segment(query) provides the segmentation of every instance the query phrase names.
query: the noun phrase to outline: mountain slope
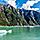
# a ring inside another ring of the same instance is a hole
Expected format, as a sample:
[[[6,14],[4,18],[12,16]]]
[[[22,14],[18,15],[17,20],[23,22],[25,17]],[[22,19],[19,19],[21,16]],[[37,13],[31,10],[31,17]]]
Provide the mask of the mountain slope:
[[[25,26],[24,25],[26,26],[29,25],[33,25],[31,26],[36,25],[40,25],[40,13],[36,11],[30,10],[20,9],[16,9],[10,5],[9,4],[7,5],[3,5],[1,6],[0,15],[0,25],[4,25],[13,26],[19,26],[17,25],[21,26]]]

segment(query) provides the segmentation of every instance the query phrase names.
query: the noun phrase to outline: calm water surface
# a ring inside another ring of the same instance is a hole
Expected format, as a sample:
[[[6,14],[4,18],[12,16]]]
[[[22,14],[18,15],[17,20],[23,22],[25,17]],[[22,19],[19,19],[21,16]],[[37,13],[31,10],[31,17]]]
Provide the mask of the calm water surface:
[[[13,33],[7,33],[6,35],[2,36],[0,36],[0,40],[40,40],[40,28],[33,28],[29,29],[25,28],[17,28],[13,30]]]

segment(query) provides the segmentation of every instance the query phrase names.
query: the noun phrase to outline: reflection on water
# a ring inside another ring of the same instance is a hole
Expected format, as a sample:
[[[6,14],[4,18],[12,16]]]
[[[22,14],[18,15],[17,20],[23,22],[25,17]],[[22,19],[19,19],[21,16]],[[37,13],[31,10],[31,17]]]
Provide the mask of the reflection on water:
[[[8,33],[12,33],[12,30],[7,30],[9,31],[5,30],[0,30],[0,36],[3,36],[7,34]]]
[[[2,36],[1,38],[0,36],[0,40],[40,40],[40,28],[33,28],[29,29],[25,28],[14,28],[13,31],[13,33],[7,33],[7,34]]]

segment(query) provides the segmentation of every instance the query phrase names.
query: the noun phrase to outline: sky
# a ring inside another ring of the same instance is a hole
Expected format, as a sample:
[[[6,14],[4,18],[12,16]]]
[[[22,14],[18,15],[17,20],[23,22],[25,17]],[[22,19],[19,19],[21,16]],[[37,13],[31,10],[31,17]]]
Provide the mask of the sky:
[[[7,5],[7,3],[11,5],[15,8],[21,8],[19,9],[25,8],[23,9],[32,10],[30,9],[34,10],[35,8],[36,11],[40,11],[40,0],[31,1],[27,0],[0,0],[0,3],[5,4],[6,3]]]

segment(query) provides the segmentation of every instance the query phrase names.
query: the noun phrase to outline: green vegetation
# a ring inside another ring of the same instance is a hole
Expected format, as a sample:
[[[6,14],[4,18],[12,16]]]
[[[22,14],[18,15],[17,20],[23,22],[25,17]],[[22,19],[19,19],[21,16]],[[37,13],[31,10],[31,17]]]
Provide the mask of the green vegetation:
[[[10,9],[7,7],[5,7],[5,10],[7,13],[6,14],[8,18],[6,18],[4,11],[1,12],[0,10],[0,25],[9,25],[13,26],[18,25],[23,26],[21,25],[26,23],[24,21],[21,15],[16,13],[17,14],[13,13],[12,9]],[[16,10],[17,11],[19,10],[14,8],[13,7],[14,12]],[[3,11],[4,9],[4,8],[2,9]],[[12,15],[14,16],[9,16]],[[1,6],[3,6],[2,4]],[[23,23],[23,22],[24,22],[24,23]]]
[[[26,20],[25,20],[23,15],[21,16],[22,13],[18,13],[18,10],[20,9],[15,9],[14,7],[12,8],[11,9],[6,6],[0,5],[1,10],[0,11],[0,25],[7,26],[17,26],[15,25],[19,26],[23,26],[28,25],[30,24],[31,25],[35,25],[32,21],[31,19],[29,23],[29,24],[26,22]],[[5,11],[5,12],[4,13],[4,11]]]

